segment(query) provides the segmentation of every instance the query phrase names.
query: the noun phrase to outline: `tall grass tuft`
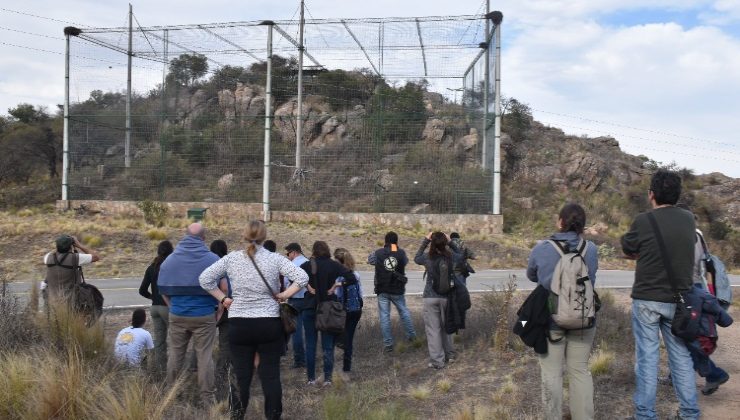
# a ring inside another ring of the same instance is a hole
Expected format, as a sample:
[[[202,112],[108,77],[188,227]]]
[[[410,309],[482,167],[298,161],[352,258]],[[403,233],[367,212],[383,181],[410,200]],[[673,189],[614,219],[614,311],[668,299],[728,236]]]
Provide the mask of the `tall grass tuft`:
[[[48,332],[49,337],[54,345],[60,350],[64,351],[74,349],[86,358],[94,358],[107,355],[111,349],[105,338],[103,324],[99,322],[87,327],[87,318],[62,302],[48,301],[49,309],[43,314],[38,314],[37,319],[42,329]]]
[[[616,359],[616,354],[608,349],[607,344],[602,342],[598,349],[592,355],[589,362],[589,368],[593,376],[598,376],[608,374]]]

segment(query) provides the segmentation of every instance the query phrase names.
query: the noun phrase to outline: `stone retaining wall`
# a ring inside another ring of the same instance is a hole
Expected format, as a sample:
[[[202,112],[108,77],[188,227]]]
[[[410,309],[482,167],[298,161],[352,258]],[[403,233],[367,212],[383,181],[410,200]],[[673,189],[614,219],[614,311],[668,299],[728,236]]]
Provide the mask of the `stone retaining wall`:
[[[476,214],[420,214],[398,213],[353,213],[319,212],[273,211],[270,216],[270,221],[302,223],[311,222],[326,224],[365,226],[369,225],[393,227],[419,227],[425,230],[440,229],[453,230],[466,234],[476,233],[491,234],[502,233],[503,219],[502,215]],[[185,217],[189,208],[207,208],[206,219],[210,216],[222,218],[229,217],[238,218],[246,220],[263,217],[261,204],[257,203],[178,202],[167,202],[171,215]],[[142,217],[141,212],[134,201],[74,200],[67,202],[59,200],[56,205],[59,210],[74,209],[84,205],[86,209],[111,214],[122,214]]]

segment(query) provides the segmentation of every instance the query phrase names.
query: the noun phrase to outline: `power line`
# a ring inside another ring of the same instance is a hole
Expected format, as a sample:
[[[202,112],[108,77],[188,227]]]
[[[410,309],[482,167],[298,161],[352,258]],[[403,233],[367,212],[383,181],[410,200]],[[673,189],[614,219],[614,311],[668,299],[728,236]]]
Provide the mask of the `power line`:
[[[618,123],[596,120],[578,116],[547,111],[532,108],[533,111],[570,118],[577,119],[583,121],[607,125],[639,131],[668,136],[696,141],[707,142],[725,146],[736,147],[736,145],[717,141],[681,135],[664,131],[655,130],[640,128]]]
[[[51,39],[60,40],[64,40],[64,38],[51,36],[47,35],[30,32],[20,30],[11,28],[5,27],[0,26],[0,29],[19,33],[36,36],[43,37]]]
[[[59,55],[64,55],[64,53],[62,52],[43,49],[21,45],[0,41],[0,45],[4,45],[9,46],[42,52],[54,54]],[[125,64],[113,61],[83,56],[78,55],[70,54],[70,57],[81,59],[101,62],[110,64],[114,64],[120,66],[124,66]],[[134,67],[146,69],[159,71],[161,69],[156,69],[148,67],[140,66],[132,66]]]
[[[640,145],[630,144],[634,147],[641,150],[656,151],[687,156],[708,159],[714,159],[728,161],[726,162],[740,163],[740,160],[734,159],[728,159],[720,157],[715,154],[711,155],[706,155],[686,153],[678,152],[674,150],[670,150],[651,148]],[[545,122],[541,121],[541,123],[553,126],[558,126],[594,132],[612,136],[615,134],[582,127],[573,126],[556,122]],[[675,144],[655,139],[625,135],[618,136],[621,137],[633,138],[646,141],[659,142],[675,146]],[[712,152],[716,152],[715,149],[698,148],[698,149]],[[682,146],[686,148],[691,146]],[[734,153],[732,152],[724,152],[727,153]],[[697,148],[692,146],[690,147]]]
[[[84,27],[89,25],[84,25],[74,22],[57,19],[39,15],[29,13],[10,9],[0,7],[0,11],[3,11],[27,16],[42,19],[63,23],[72,24],[78,26],[82,26]]]

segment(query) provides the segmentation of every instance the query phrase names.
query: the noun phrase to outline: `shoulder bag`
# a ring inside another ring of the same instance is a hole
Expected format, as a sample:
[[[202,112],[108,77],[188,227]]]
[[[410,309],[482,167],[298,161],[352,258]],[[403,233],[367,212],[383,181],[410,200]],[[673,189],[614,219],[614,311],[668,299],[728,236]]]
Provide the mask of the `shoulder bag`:
[[[693,292],[693,287],[683,293],[678,290],[677,281],[671,265],[668,260],[666,246],[654,215],[651,211],[647,215],[655,235],[666,272],[667,272],[673,293],[676,306],[675,312],[673,317],[671,330],[674,335],[689,342],[693,341],[698,337],[700,324],[700,312],[701,308],[694,308],[688,295]]]
[[[275,293],[272,288],[268,283],[252,256],[247,253],[247,255],[251,261],[263,282],[270,292],[270,293],[274,300],[278,302],[279,306],[279,313],[285,334],[289,335],[295,332],[297,328],[297,324],[298,310],[287,302],[280,302],[277,298]]]

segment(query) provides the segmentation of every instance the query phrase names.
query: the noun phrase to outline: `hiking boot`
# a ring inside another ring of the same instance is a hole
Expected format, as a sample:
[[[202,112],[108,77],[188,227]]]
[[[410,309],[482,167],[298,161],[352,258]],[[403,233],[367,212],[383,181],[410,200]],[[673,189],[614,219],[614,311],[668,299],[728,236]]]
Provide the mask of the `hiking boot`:
[[[444,366],[440,366],[436,365],[435,364],[430,362],[427,367],[430,368],[434,369],[439,370],[444,368]]]
[[[327,388],[327,387],[331,387],[333,385],[332,380],[325,380],[322,385],[322,387]]]
[[[308,386],[316,386],[317,383],[316,380],[308,380],[306,384]]]
[[[386,345],[383,350],[385,354],[386,353],[393,353],[394,349],[393,345]]]
[[[717,391],[720,386],[725,383],[729,380],[729,374],[725,374],[725,376],[719,380],[713,382],[707,381],[701,391],[703,395],[710,395]]]

